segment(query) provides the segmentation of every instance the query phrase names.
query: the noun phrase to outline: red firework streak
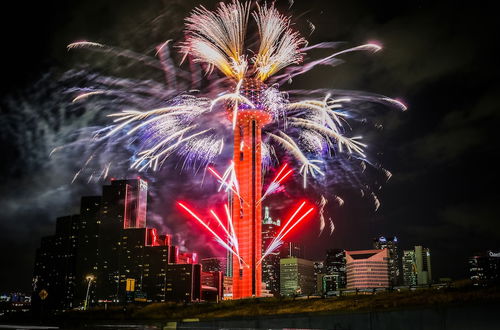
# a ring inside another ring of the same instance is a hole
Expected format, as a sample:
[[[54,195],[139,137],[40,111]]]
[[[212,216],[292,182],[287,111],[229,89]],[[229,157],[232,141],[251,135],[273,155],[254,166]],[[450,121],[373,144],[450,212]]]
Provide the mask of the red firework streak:
[[[289,169],[289,170],[284,172],[288,165],[286,162],[278,171],[274,178],[269,185],[266,191],[261,198],[257,203],[259,204],[270,194],[276,191],[286,178],[290,176],[293,172],[293,169]]]
[[[275,250],[281,245],[282,241],[289,232],[294,228],[303,220],[315,210],[314,206],[305,207],[306,210],[301,212],[301,211],[307,203],[306,201],[302,201],[289,218],[279,232],[273,239],[265,251],[264,254],[258,262],[259,265],[264,258]]]
[[[225,242],[228,240],[231,241],[231,236],[228,236],[226,240],[221,238],[215,231],[192,210],[183,202],[177,202],[178,206],[179,206],[185,211],[194,219],[204,227],[218,242],[220,244],[234,255],[237,259],[239,263],[248,267],[244,260],[242,260],[237,252],[229,245]],[[216,215],[213,211],[210,212],[214,215],[222,227],[224,228],[222,224]],[[229,234],[225,229],[225,232],[229,235]]]
[[[272,116],[261,102],[260,97],[262,92],[267,88],[265,84],[255,79],[244,79],[239,92],[252,102],[254,106],[246,104],[237,104],[237,111],[234,111],[234,105],[228,105],[227,113],[230,121],[235,123],[234,132],[234,171],[237,182],[238,190],[232,181],[228,182],[212,167],[207,168],[220,182],[231,190],[229,207],[225,206],[228,222],[228,228],[224,228],[223,224],[214,211],[209,211],[228,238],[225,242],[212,228],[182,202],[178,202],[179,206],[202,225],[218,242],[232,254],[233,299],[261,296],[262,282],[262,272],[261,263],[263,258],[262,253],[262,218],[261,201],[274,189],[270,186],[278,186],[293,173],[293,169],[287,169],[288,165],[284,164],[280,169],[263,197],[262,190],[262,167],[261,146],[262,142],[261,131],[264,126],[272,122]],[[303,201],[294,212],[274,239],[266,253],[280,244],[283,238],[304,219],[314,211],[314,207],[307,207],[302,211],[307,202]]]

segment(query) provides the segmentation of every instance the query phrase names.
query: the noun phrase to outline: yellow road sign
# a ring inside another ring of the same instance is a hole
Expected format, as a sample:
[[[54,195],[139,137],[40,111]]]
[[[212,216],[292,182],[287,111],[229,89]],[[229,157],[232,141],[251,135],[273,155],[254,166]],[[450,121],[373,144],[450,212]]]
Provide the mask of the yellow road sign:
[[[42,289],[39,293],[39,298],[40,296],[41,300],[45,300],[48,296],[48,292],[44,289]]]

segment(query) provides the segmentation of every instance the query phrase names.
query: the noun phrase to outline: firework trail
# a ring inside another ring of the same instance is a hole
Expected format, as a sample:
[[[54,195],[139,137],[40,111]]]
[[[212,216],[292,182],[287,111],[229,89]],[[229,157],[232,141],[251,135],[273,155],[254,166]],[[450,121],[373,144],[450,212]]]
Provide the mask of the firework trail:
[[[336,165],[349,169],[348,178],[353,186],[362,187],[362,194],[369,193],[377,210],[381,204],[366,182],[365,170],[368,165],[383,172],[389,180],[391,173],[370,161],[367,151],[368,145],[362,141],[362,136],[351,134],[353,125],[357,127],[366,123],[371,113],[361,113],[371,104],[406,110],[406,106],[400,101],[385,96],[354,91],[322,90],[287,90],[285,86],[295,77],[310,72],[314,67],[337,65],[339,57],[357,51],[378,52],[382,46],[371,43],[338,50],[323,58],[313,58],[315,49],[334,49],[339,47],[339,43],[322,43],[311,45],[293,28],[291,18],[282,14],[273,6],[234,1],[226,4],[221,2],[213,12],[200,5],[185,19],[185,40],[176,43],[168,40],[155,47],[155,55],[151,56],[90,41],[80,41],[68,45],[68,50],[89,50],[127,58],[160,71],[165,78],[165,84],[150,80],[138,81],[94,75],[92,86],[73,88],[69,90],[76,105],[90,100],[108,102],[108,109],[117,110],[108,115],[113,124],[96,130],[89,139],[80,140],[71,145],[91,144],[90,148],[101,168],[86,165],[75,175],[74,180],[92,168],[88,175],[95,179],[105,179],[119,162],[111,158],[116,148],[125,149],[129,156],[131,168],[138,171],[158,171],[172,163],[179,164],[182,169],[197,171],[204,168],[215,176],[224,190],[238,194],[238,183],[231,167],[221,175],[210,165],[227,160],[230,150],[226,147],[236,125],[240,109],[265,108],[272,118],[272,124],[263,127],[262,157],[266,168],[272,166],[277,150],[288,154],[294,158],[305,189],[310,177],[314,179],[343,181],[336,172]],[[258,97],[249,97],[242,84],[249,79],[261,82],[263,87]],[[252,24],[256,27],[258,44],[254,46],[245,44],[250,38],[247,27]],[[278,177],[269,185],[260,202],[279,188],[282,178]],[[173,49],[181,50],[183,67],[174,64]],[[327,226],[323,213],[326,203],[321,208],[320,232]],[[311,34],[315,27],[310,23]],[[331,233],[334,227],[330,219]],[[340,196],[335,199],[340,204]]]
[[[319,203],[320,209],[319,208],[320,222],[320,226],[319,231],[320,229],[319,235],[321,235],[326,225],[325,222],[324,213],[324,209],[328,201],[323,195],[321,195],[320,204]]]
[[[287,169],[288,165],[286,162],[278,171],[278,172],[271,182],[259,201],[258,200],[257,204],[260,204],[267,196],[276,192],[281,186],[284,180],[290,176],[293,172],[293,169]]]
[[[261,259],[256,264],[260,264],[269,254],[273,252],[277,249],[283,244],[283,240],[289,232],[295,228],[299,223],[316,209],[313,207],[309,207],[307,211],[306,211],[301,214],[300,212],[307,203],[306,201],[303,201],[295,210],[291,217],[289,218],[281,228],[278,234],[274,238],[266,249],[262,255]],[[296,216],[299,218],[295,220]]]
[[[194,212],[188,206],[181,202],[177,202],[178,206],[185,210],[188,214],[205,228],[215,239],[217,243],[218,243],[227,250],[237,256],[241,263],[249,266],[242,260],[237,251],[234,250],[231,246],[226,243],[227,240],[222,239],[213,229]],[[235,242],[236,237],[228,234],[228,239],[234,243],[233,247],[238,245]]]

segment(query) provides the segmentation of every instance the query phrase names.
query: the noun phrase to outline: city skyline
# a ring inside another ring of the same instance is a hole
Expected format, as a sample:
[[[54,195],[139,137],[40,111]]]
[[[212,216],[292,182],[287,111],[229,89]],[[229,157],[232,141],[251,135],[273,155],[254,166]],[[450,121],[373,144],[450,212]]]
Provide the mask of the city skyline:
[[[351,58],[329,76],[316,74],[337,88],[363,89],[401,95],[412,108],[407,113],[386,115],[380,120],[386,128],[379,142],[385,145],[384,163],[394,175],[380,192],[381,208],[375,213],[369,203],[358,195],[358,191],[345,185],[332,185],[332,193],[344,192],[345,207],[328,209],[334,220],[335,230],[331,237],[325,233],[319,236],[317,221],[305,225],[309,234],[300,239],[309,247],[306,251],[314,259],[330,248],[358,250],[371,248],[370,241],[374,237],[394,235],[400,239],[400,251],[420,245],[430,248],[433,254],[433,276],[466,277],[466,259],[474,253],[498,248],[498,225],[494,220],[495,211],[488,204],[499,194],[481,190],[485,179],[491,176],[491,167],[484,165],[491,146],[482,143],[490,138],[490,124],[482,123],[479,129],[462,130],[467,121],[475,123],[481,118],[495,118],[490,102],[498,86],[490,80],[478,81],[486,71],[481,66],[471,73],[462,68],[478,62],[475,54],[462,53],[459,40],[474,40],[482,50],[488,49],[485,40],[473,38],[480,28],[473,25],[470,31],[459,27],[458,41],[451,40],[456,33],[447,29],[427,40],[419,40],[418,26],[427,34],[431,26],[442,26],[456,18],[446,16],[443,23],[433,14],[447,7],[445,2],[435,4],[423,3],[418,5],[402,4],[388,11],[357,3],[352,4],[322,5],[323,14],[297,2],[292,9],[305,15],[317,28],[310,38],[315,41],[323,39],[365,41],[371,38],[378,40],[386,46],[376,60]],[[53,25],[40,25],[40,21],[27,19],[28,28],[46,31],[39,59],[11,58],[11,62],[27,73],[17,77],[14,70],[6,72],[6,79],[13,82],[2,97],[2,110],[6,108],[6,127],[10,127],[2,137],[4,153],[15,155],[3,167],[6,178],[1,191],[4,196],[1,226],[3,250],[16,252],[1,255],[2,264],[13,264],[14,272],[4,273],[0,282],[3,290],[29,290],[33,255],[38,239],[52,231],[56,217],[76,213],[78,196],[96,194],[102,183],[87,183],[83,180],[70,184],[76,170],[74,160],[56,161],[47,158],[55,142],[45,135],[59,133],[55,127],[67,127],[80,120],[78,115],[60,123],[49,122],[44,126],[24,129],[39,134],[36,143],[18,131],[24,126],[11,113],[24,107],[19,116],[31,116],[26,107],[36,114],[43,107],[54,108],[53,99],[33,93],[33,85],[51,87],[53,92],[60,90],[52,75],[39,82],[43,73],[62,71],[79,61],[64,50],[65,45],[76,38],[93,38],[136,49],[143,49],[143,42],[132,39],[126,42],[102,31],[109,27],[112,32],[130,24],[119,16],[130,17],[137,5],[126,3],[115,13],[106,14],[116,18],[115,22],[98,21],[92,29],[82,22],[93,17],[95,8],[114,7],[111,0],[100,5],[80,3],[58,7],[39,8],[44,13],[56,12]],[[203,252],[209,256],[217,254],[217,248],[207,236],[196,241],[199,232],[175,213],[173,193],[188,196],[193,186],[184,183],[188,176],[172,167],[155,180],[145,177],[153,188],[151,222],[180,235],[173,238],[190,250],[208,246]],[[300,190],[297,183],[291,183],[289,195],[273,196],[268,201],[273,217],[282,219],[290,200]],[[466,81],[473,94],[479,94],[476,101],[466,101],[460,97],[443,100],[442,95],[460,93],[455,79]],[[175,11],[166,11],[165,18],[181,23],[182,17],[195,3],[176,3]],[[415,39],[415,57],[429,56],[429,62],[407,55],[408,41]],[[156,7],[144,6],[142,13],[144,21],[157,16]],[[419,61],[423,61],[421,73],[410,78],[405,72]],[[363,72],[363,65],[377,73],[391,71],[382,79],[369,77]],[[339,21],[331,31],[325,28],[330,14]],[[436,118],[436,127],[423,125],[431,114]],[[456,145],[457,136],[473,137],[465,144]],[[317,86],[312,78],[296,82],[299,87],[309,84]],[[457,16],[470,17],[468,7],[461,7]],[[67,22],[67,13],[78,13],[76,22]],[[442,43],[446,46],[435,53],[431,51],[433,45]],[[350,20],[358,15],[363,18],[348,28]],[[438,69],[434,68],[433,54],[442,65]],[[20,40],[27,40],[22,31],[17,31]],[[129,177],[128,172],[124,171],[115,177]],[[463,173],[474,173],[478,178],[466,177]],[[196,198],[209,200],[208,196],[201,194]],[[173,176],[178,183],[166,183]],[[157,41],[158,35],[153,35],[149,41]],[[138,28],[134,31],[140,36],[143,30]],[[290,240],[298,240],[298,236],[291,235]],[[450,64],[442,58],[453,58]],[[335,5],[343,8],[338,14]],[[213,3],[205,1],[207,6],[213,7]],[[27,15],[37,16],[31,10]],[[61,26],[69,27],[63,33]],[[433,90],[432,86],[445,86]],[[487,57],[487,52],[477,52]],[[400,16],[409,20],[406,24]],[[430,22],[428,28],[422,22]],[[62,94],[57,102],[64,100]]]

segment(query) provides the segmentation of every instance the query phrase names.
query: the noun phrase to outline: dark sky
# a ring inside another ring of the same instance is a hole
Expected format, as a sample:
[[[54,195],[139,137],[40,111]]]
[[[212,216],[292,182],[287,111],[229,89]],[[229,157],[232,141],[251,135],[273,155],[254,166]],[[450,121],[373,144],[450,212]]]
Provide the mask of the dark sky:
[[[304,240],[309,258],[319,258],[327,247],[339,247],[350,249],[371,248],[371,238],[377,235],[398,235],[402,249],[421,244],[431,249],[434,276],[465,277],[466,257],[478,251],[500,248],[499,195],[495,155],[498,151],[496,135],[500,111],[496,98],[500,93],[498,78],[498,29],[494,10],[482,2],[430,1],[400,1],[395,4],[383,1],[330,1],[309,0],[295,2],[290,11],[297,19],[297,27],[307,35],[307,20],[315,24],[315,32],[307,39],[312,43],[323,41],[343,41],[350,46],[376,40],[384,46],[384,50],[374,55],[356,54],[342,58],[347,61],[340,66],[313,71],[296,83],[313,88],[331,88],[360,90],[402,98],[409,107],[407,112],[384,112],[379,119],[384,128],[377,136],[376,144],[385,167],[394,175],[379,193],[382,207],[376,212],[353,192],[345,192],[346,206],[331,212],[337,226],[333,236],[323,235],[318,239],[317,224],[306,226],[292,238]],[[34,253],[41,236],[54,233],[55,217],[77,212],[80,195],[99,193],[99,184],[68,185],[80,160],[71,159],[62,164],[48,158],[50,150],[64,141],[59,137],[76,125],[74,117],[65,113],[60,103],[68,102],[69,96],[62,94],[57,82],[64,72],[83,63],[96,64],[95,71],[114,71],[92,56],[68,53],[65,48],[68,43],[82,39],[97,41],[142,52],[167,39],[180,37],[183,19],[193,6],[201,3],[212,9],[215,1],[146,1],[77,0],[71,1],[16,1],[11,9],[2,11],[2,74],[0,147],[2,152],[0,194],[0,290],[29,290]],[[119,73],[134,76],[138,68],[132,67]],[[182,221],[169,215],[162,221]],[[183,244],[192,248],[195,244],[187,238]],[[289,3],[281,0],[278,7],[286,9]],[[169,187],[176,188],[174,179]]]

